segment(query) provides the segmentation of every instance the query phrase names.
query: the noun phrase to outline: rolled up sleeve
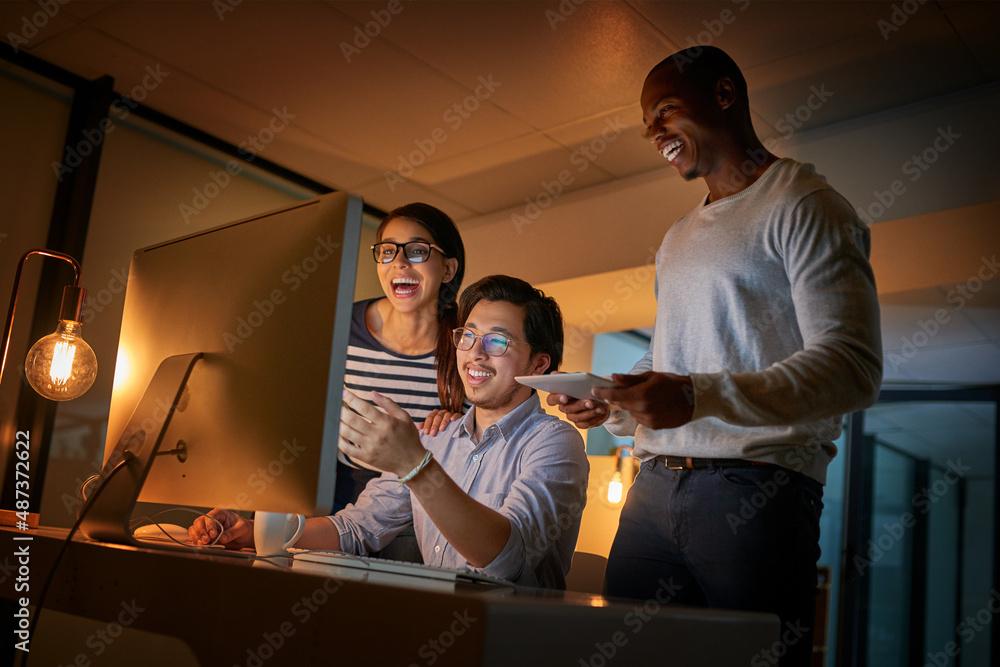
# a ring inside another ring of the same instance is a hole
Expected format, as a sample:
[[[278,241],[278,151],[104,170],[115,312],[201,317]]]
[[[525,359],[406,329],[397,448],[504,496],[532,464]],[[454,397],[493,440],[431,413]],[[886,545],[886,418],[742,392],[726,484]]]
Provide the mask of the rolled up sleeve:
[[[410,491],[404,486],[399,484],[394,475],[378,477],[369,482],[354,504],[350,504],[335,515],[330,517],[340,536],[341,551],[362,555],[381,550],[386,545],[413,520]]]

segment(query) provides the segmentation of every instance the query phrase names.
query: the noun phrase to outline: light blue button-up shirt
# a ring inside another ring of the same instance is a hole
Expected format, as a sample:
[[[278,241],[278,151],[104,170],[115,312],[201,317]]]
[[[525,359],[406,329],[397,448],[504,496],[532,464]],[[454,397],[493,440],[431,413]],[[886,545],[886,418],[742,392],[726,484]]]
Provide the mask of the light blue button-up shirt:
[[[405,485],[400,485],[395,474],[387,473],[369,483],[356,502],[330,518],[338,530],[343,551],[362,555],[381,549],[412,521],[425,564],[476,571],[524,585],[564,589],[586,499],[589,464],[582,439],[574,426],[544,412],[535,391],[529,398],[485,431],[480,442],[474,440],[474,410],[435,436],[420,435],[423,444],[460,488],[474,499],[506,517],[511,525],[510,537],[501,552],[485,567],[475,568],[449,544]]]

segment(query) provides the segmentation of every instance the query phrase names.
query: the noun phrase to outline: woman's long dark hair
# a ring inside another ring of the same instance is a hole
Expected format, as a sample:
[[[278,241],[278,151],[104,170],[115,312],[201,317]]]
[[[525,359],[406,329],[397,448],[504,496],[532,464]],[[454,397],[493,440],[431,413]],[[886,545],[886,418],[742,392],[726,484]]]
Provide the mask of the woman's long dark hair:
[[[439,209],[424,203],[412,203],[394,209],[383,220],[377,232],[376,238],[381,241],[384,228],[392,219],[404,218],[419,224],[429,232],[433,242],[442,248],[446,257],[458,259],[458,267],[454,276],[448,283],[441,283],[438,300],[438,332],[435,353],[436,358],[438,395],[442,408],[454,412],[462,412],[465,399],[464,387],[457,367],[456,356],[452,340],[452,330],[459,326],[457,298],[460,291],[465,269],[465,256],[464,247],[459,231],[450,217]]]

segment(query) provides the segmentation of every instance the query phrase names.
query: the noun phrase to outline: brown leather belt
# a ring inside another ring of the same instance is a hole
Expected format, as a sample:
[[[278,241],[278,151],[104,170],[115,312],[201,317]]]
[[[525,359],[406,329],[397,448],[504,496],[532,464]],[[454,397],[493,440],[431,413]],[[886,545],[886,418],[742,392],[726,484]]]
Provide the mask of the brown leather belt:
[[[777,465],[770,463],[731,458],[708,458],[686,457],[660,455],[653,458],[654,462],[662,462],[667,469],[675,470],[688,469],[704,469],[712,467],[723,467],[738,468],[760,466]]]

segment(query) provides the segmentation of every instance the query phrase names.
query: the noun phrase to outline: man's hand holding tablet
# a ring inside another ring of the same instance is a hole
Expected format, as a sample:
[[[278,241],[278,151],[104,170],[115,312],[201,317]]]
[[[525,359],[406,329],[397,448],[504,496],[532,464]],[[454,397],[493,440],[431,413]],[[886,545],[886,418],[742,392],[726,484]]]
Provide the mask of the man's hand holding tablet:
[[[591,393],[594,388],[612,388],[618,386],[612,379],[587,373],[553,373],[548,375],[530,376],[522,376],[514,378],[519,382],[540,390],[550,392],[547,398],[547,404],[558,407],[577,428],[583,430],[601,425],[607,418],[612,407],[606,402],[594,398]]]
[[[693,416],[694,402],[694,392],[690,377],[648,371],[639,375],[615,374],[609,379],[585,373],[552,374],[547,376],[534,376],[541,378],[550,378],[551,390],[541,386],[535,387],[551,392],[546,400],[549,405],[557,406],[575,426],[581,430],[601,425],[608,418],[610,409],[620,409],[628,411],[637,422],[651,429],[674,428],[688,423]],[[582,379],[570,380],[574,384],[559,386],[557,379],[570,376],[588,376]]]

